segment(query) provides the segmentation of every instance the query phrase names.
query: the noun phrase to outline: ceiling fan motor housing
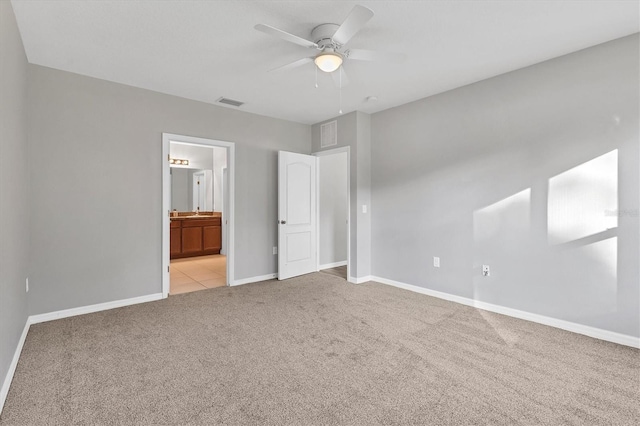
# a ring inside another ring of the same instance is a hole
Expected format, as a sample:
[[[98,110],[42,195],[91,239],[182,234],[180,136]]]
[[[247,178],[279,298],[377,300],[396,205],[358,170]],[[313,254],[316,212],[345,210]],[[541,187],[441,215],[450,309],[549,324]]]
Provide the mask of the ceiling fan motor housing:
[[[337,49],[341,47],[341,46],[334,42],[332,38],[338,29],[340,25],[334,24],[325,23],[317,26],[312,30],[311,35],[311,40],[317,44],[320,50],[327,48],[332,48]]]

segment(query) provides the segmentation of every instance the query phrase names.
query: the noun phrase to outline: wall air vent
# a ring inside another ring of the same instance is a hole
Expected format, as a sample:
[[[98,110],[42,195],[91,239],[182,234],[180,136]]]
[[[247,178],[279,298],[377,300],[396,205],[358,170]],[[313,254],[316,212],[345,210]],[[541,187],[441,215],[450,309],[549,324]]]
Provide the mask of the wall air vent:
[[[335,120],[321,125],[320,129],[321,137],[321,148],[337,145],[337,121]]]
[[[217,98],[216,102],[232,106],[237,107],[239,107],[245,103],[231,99],[222,97],[218,99]]]

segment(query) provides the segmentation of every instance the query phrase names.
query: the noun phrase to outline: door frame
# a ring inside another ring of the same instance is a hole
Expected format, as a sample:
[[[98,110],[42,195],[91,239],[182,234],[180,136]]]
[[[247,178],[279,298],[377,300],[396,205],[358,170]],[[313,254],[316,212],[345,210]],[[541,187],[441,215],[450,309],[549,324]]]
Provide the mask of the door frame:
[[[227,238],[226,245],[226,286],[234,284],[234,262],[235,252],[234,247],[235,233],[234,229],[235,215],[235,144],[231,142],[167,133],[162,133],[162,255],[162,292],[163,298],[168,297],[170,286],[170,213],[171,209],[170,200],[171,196],[169,156],[170,152],[170,142],[176,142],[189,145],[227,148],[228,204],[224,207],[226,211]]]
[[[314,152],[311,155],[319,157],[338,154],[346,152],[347,156],[347,202],[347,281],[349,281],[351,274],[351,178],[350,147],[346,146],[322,151]],[[318,187],[317,192],[316,214],[317,216],[316,224],[317,228],[317,263],[319,269],[320,263],[320,244],[319,219],[321,206],[319,198],[320,194],[319,188],[320,182],[320,170],[321,166],[319,161],[317,168],[317,177],[316,182]]]

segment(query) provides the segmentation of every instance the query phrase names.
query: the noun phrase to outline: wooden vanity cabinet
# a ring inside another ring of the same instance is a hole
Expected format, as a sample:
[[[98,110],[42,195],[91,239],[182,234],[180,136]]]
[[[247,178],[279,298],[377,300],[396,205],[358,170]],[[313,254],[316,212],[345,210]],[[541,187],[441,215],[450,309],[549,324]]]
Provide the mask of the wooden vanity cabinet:
[[[181,238],[182,240],[181,231],[181,225],[179,221],[170,221],[170,257],[181,254]]]
[[[221,246],[221,225],[213,225],[211,226],[203,226],[202,232],[203,238],[203,250],[215,250],[219,253]]]
[[[203,250],[202,241],[202,227],[197,226],[189,227],[185,227],[183,226],[181,234],[182,242],[182,254],[198,253]]]
[[[219,254],[221,249],[221,217],[203,218],[183,218],[171,220],[171,245],[170,258],[177,258],[215,254]],[[178,243],[180,246],[178,250]]]

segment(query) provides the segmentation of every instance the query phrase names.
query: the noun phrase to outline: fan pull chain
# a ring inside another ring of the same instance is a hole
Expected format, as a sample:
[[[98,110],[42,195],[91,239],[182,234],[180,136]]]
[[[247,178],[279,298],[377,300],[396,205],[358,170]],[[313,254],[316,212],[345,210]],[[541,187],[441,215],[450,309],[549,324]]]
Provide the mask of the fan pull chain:
[[[318,78],[317,80],[318,74],[318,67],[316,66],[314,66],[315,70],[315,88],[316,88],[320,87],[318,85]]]
[[[341,114],[343,113],[342,108],[342,68],[339,68],[338,73],[339,71],[339,114]]]

